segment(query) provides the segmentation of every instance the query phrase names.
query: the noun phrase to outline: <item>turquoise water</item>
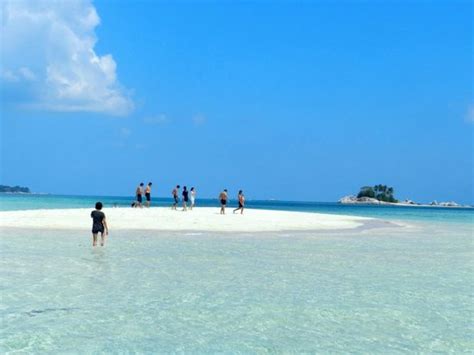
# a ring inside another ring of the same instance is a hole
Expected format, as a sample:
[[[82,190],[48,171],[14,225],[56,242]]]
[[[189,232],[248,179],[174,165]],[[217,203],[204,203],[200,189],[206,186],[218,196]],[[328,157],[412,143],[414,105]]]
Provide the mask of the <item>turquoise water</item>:
[[[405,220],[436,221],[460,223],[474,223],[474,208],[446,208],[386,206],[343,205],[336,203],[312,202],[268,201],[247,201],[247,208],[283,210],[324,213],[372,217],[393,220]],[[96,201],[102,201],[106,207],[119,206],[129,206],[133,201],[133,197],[95,196],[68,196],[46,195],[24,195],[0,194],[0,210],[21,210],[28,209],[93,207]],[[197,206],[219,206],[218,200],[209,199],[197,199]],[[153,201],[153,206],[171,206],[171,199],[160,198]]]
[[[91,248],[89,231],[53,231],[2,228],[0,242],[1,328],[0,352],[53,353],[155,353],[159,352],[212,353],[293,353],[310,352],[333,353],[395,353],[474,352],[474,244],[473,225],[470,218],[411,216],[409,228],[368,229],[363,231],[286,233],[179,233],[144,231],[111,231],[106,248]],[[51,208],[73,207],[51,197]],[[89,203],[92,198],[77,198],[76,203]],[[312,208],[329,209],[338,207],[322,204]]]

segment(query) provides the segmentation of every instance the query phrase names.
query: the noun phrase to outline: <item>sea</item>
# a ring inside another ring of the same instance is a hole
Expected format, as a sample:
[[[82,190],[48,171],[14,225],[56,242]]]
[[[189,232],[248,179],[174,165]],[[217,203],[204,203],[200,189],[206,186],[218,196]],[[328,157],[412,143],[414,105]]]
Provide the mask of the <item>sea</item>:
[[[21,228],[0,228],[0,353],[341,353],[474,353],[474,210],[469,208],[446,208],[345,205],[334,203],[249,200],[246,205],[250,214],[252,208],[312,212],[371,217],[393,222],[394,227],[312,232],[238,233],[125,231],[113,231],[105,247],[92,248],[89,231],[39,230]],[[0,211],[34,209],[93,208],[96,201],[104,202],[104,209],[130,206],[132,197],[98,196],[14,195],[4,194],[0,196]],[[196,206],[219,207],[216,200],[198,198]],[[153,200],[154,206],[171,206],[171,199]]]

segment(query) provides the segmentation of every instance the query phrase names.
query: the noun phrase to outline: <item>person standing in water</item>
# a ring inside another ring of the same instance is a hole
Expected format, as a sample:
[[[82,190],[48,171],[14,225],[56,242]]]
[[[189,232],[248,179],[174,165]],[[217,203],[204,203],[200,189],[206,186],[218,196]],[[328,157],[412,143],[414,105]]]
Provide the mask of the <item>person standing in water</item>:
[[[238,208],[234,209],[233,212],[234,213],[239,210],[241,211],[241,214],[243,214],[244,206],[245,202],[245,198],[242,190],[239,190],[238,195]]]
[[[182,197],[183,195],[183,211],[186,211],[187,209],[187,203],[189,200],[189,191],[188,191],[186,186],[183,186]]]
[[[145,190],[146,203],[146,207],[150,207],[151,201],[151,190],[152,182],[149,182],[146,187]]]
[[[173,210],[176,210],[179,200],[178,194],[179,192],[180,185],[177,185],[172,191],[173,200],[174,200],[172,207]]]
[[[220,214],[225,214],[225,209],[227,202],[228,197],[227,193],[227,189],[225,189],[220,193],[219,198],[221,205]]]
[[[142,207],[142,202],[143,188],[144,184],[143,182],[137,187],[136,192],[136,197],[137,203],[135,207]]]
[[[97,246],[98,233],[101,232],[101,246],[104,246],[105,242],[105,238],[108,234],[108,227],[106,222],[106,218],[105,214],[101,211],[103,206],[102,202],[97,202],[95,205],[95,209],[91,213],[91,217],[93,220],[92,230],[93,242],[93,247]]]
[[[194,187],[193,186],[190,190],[190,199],[191,203],[190,207],[191,211],[195,205],[195,200],[196,192]]]

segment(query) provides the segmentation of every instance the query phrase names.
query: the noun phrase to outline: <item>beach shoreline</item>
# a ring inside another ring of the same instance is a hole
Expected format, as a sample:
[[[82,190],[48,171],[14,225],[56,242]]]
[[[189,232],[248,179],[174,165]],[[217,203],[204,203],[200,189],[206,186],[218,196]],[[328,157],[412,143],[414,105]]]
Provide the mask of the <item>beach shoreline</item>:
[[[381,226],[388,226],[391,222],[365,217],[338,215],[304,212],[253,209],[246,209],[244,214],[233,214],[229,208],[226,215],[219,215],[219,209],[208,207],[200,207],[190,211],[174,211],[166,207],[157,207],[138,209],[117,207],[104,209],[110,230],[138,230],[196,232],[206,231],[211,232],[271,232],[294,231],[350,230],[359,229],[374,223]],[[91,208],[76,208],[74,209],[50,209],[7,211],[0,211],[0,228],[21,228],[73,230],[91,229],[92,219],[90,218]]]

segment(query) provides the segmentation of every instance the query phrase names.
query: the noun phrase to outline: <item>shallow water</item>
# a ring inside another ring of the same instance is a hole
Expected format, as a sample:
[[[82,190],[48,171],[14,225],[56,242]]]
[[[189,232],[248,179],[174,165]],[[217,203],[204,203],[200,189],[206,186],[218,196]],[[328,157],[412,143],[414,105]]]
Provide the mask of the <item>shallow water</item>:
[[[233,234],[138,232],[112,232],[106,247],[92,249],[88,233],[63,231],[3,230],[0,238],[2,291],[0,351],[55,352],[305,352],[467,352],[474,352],[473,321],[473,230],[471,224],[417,224],[410,227],[377,229],[354,232]]]

